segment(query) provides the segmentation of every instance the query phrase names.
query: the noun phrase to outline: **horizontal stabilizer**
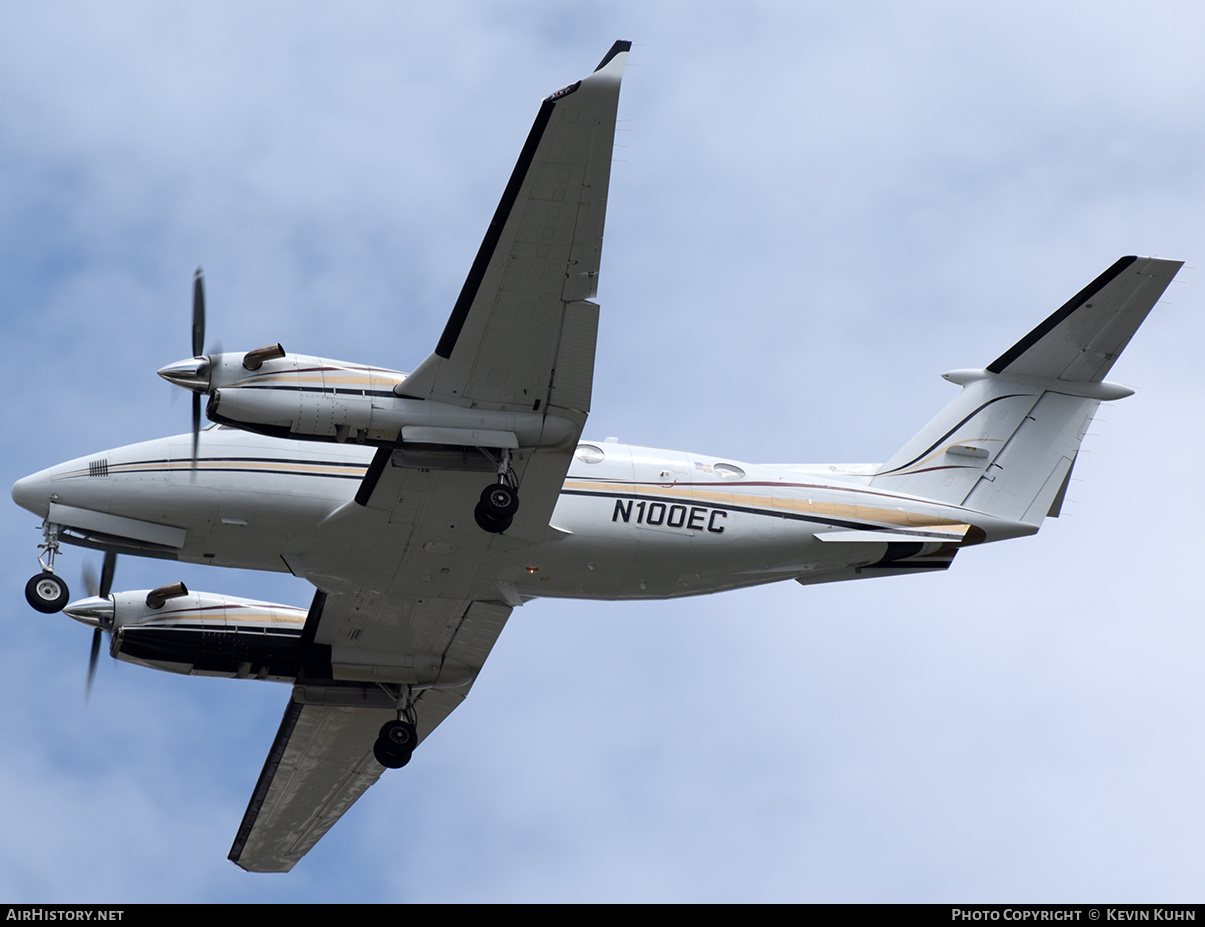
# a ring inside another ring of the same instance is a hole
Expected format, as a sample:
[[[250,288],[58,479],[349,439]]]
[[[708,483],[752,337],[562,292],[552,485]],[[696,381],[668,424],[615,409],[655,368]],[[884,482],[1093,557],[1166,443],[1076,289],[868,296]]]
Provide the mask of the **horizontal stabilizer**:
[[[932,528],[911,530],[907,529],[898,529],[887,531],[865,530],[849,530],[816,533],[815,537],[822,542],[841,543],[878,543],[934,541],[943,542],[960,542],[964,537],[971,526],[963,524],[941,528]]]
[[[1054,378],[1071,381],[1101,382],[1184,262],[1129,256],[1120,259],[986,368],[989,372],[1009,376]]]

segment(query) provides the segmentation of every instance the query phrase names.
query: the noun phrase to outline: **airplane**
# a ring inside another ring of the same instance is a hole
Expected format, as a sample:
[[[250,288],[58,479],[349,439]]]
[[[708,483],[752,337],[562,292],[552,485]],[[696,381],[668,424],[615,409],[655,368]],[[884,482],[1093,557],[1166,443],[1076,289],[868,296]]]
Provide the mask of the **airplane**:
[[[947,372],[958,396],[881,465],[772,465],[581,438],[591,403],[599,309],[596,298],[619,89],[631,43],[616,42],[591,74],[544,99],[435,350],[408,373],[287,352],[278,343],[249,351],[204,354],[205,286],[199,269],[193,286],[192,357],[163,367],[159,375],[192,394],[192,432],[83,456],[23,478],[12,487],[13,501],[44,520],[38,572],[26,586],[26,598],[41,613],[63,612],[93,629],[89,686],[105,634],[112,658],[170,672],[288,683],[292,693],[228,856],[249,872],[289,871],[388,768],[398,768],[467,695],[513,609],[538,598],[651,599],[701,595],[784,580],[804,585],[946,570],[962,548],[1036,534],[1046,517],[1058,517],[1082,439],[1100,403],[1124,398],[1134,391],[1104,378],[1182,265],[1153,257],[1123,256],[986,367]],[[178,582],[139,592],[112,590],[118,554],[294,574],[314,587],[308,609],[191,590]],[[104,551],[101,575],[84,580],[90,595],[73,603],[55,564],[63,543]],[[201,429],[201,398],[212,424]]]

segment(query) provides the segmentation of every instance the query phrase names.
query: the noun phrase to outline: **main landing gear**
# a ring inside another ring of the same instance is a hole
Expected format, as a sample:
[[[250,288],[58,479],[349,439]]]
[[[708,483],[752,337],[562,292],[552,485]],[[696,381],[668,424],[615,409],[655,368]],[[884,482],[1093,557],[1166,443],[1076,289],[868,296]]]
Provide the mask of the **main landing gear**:
[[[37,557],[43,570],[28,581],[25,588],[25,593],[28,603],[39,612],[50,614],[61,611],[69,600],[69,592],[67,584],[54,573],[54,560],[59,550],[58,531],[60,527],[56,524],[45,522],[43,528],[45,541],[39,545],[39,550],[44,551]]]
[[[479,527],[490,533],[502,533],[511,526],[513,518],[519,507],[517,489],[513,484],[513,474],[510,468],[511,452],[505,451],[499,457],[497,482],[484,488],[474,512],[475,519]]]
[[[410,761],[411,755],[418,742],[416,725],[417,717],[414,709],[409,686],[402,686],[395,692],[385,686],[398,700],[398,719],[386,722],[381,728],[373,747],[373,755],[381,765],[387,768],[402,768]]]
[[[374,756],[381,765],[387,768],[402,768],[409,762],[414,748],[417,744],[417,732],[414,725],[407,721],[399,719],[387,722],[382,727],[373,748]]]
[[[508,529],[519,506],[519,500],[516,491],[505,483],[487,486],[482,492],[480,500],[474,511],[475,520],[480,528],[491,533],[502,533]]]

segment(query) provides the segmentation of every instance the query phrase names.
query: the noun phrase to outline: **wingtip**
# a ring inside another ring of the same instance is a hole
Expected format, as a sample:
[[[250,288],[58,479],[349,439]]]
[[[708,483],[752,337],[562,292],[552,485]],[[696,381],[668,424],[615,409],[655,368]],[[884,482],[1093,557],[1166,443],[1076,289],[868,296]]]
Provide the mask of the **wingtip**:
[[[1146,263],[1153,262],[1171,267],[1181,268],[1185,262],[1180,260],[1161,257],[1157,255],[1151,255],[1140,255],[1135,257],[1134,260]]]
[[[603,58],[594,70],[596,72],[601,70],[615,58],[618,54],[629,52],[631,48],[632,42],[625,40],[617,40]]]

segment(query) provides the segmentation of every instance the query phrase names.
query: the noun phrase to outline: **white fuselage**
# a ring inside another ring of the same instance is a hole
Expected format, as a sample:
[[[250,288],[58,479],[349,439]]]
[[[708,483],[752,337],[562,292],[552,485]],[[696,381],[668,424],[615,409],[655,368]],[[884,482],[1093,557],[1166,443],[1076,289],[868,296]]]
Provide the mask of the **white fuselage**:
[[[952,554],[958,545],[1032,534],[1037,528],[950,506],[874,489],[868,484],[873,467],[814,467],[753,465],[698,455],[604,442],[580,445],[556,505],[549,542],[500,545],[491,551],[491,581],[511,584],[511,595],[621,599],[693,595],[792,578],[816,583],[885,573],[861,572],[915,531],[908,555]],[[155,540],[143,552],[189,562],[257,570],[324,573],[321,556],[332,514],[347,508],[372,457],[373,449],[357,445],[283,440],[218,426],[202,433],[196,471],[191,462],[191,436],[185,435],[114,449],[44,470],[15,484],[12,495],[21,506],[68,527],[68,535],[86,534],[94,544],[122,549],[122,536]],[[890,539],[877,544],[867,531],[890,532]],[[166,545],[155,527],[169,532]]]

